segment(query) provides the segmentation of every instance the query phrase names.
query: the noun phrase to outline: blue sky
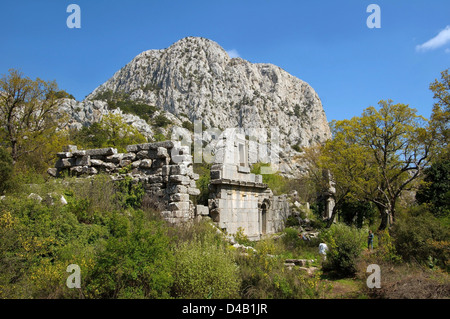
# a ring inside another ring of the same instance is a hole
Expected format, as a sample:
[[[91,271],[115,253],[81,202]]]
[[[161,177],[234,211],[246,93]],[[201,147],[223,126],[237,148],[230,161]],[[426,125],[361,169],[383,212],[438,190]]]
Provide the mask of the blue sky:
[[[418,109],[418,113],[428,118],[431,113],[433,99],[428,87],[433,80],[440,77],[440,72],[450,67],[450,26],[450,0],[388,0],[296,1],[272,0],[219,0],[197,1],[189,0],[155,1],[133,0],[126,1],[100,0],[55,0],[35,1],[35,0],[4,1],[0,4],[2,37],[0,43],[0,74],[6,74],[10,68],[17,68],[31,78],[39,77],[45,80],[56,80],[59,86],[81,100],[143,50],[164,49],[185,36],[200,36],[216,41],[224,48],[251,62],[272,63],[310,84],[321,98],[328,120],[339,120],[359,115],[368,106],[374,106],[382,99],[391,99]],[[73,2],[81,7],[81,29],[69,29],[66,24],[67,6]],[[381,29],[369,29],[366,24],[367,6],[372,3],[379,5],[381,12]]]

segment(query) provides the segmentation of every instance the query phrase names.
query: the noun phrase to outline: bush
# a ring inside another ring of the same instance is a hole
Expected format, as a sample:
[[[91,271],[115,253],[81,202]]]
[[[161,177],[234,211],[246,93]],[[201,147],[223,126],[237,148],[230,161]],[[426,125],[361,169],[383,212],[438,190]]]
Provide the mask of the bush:
[[[99,254],[94,267],[90,275],[92,279],[88,282],[86,290],[89,296],[97,298],[169,298],[170,288],[173,280],[171,275],[173,256],[168,248],[169,242],[166,229],[161,222],[149,221],[142,211],[128,210],[129,227],[125,227],[107,240],[105,250]]]
[[[347,276],[353,276],[357,270],[357,260],[366,244],[366,235],[363,231],[353,227],[340,224],[335,224],[321,234],[321,238],[327,245],[329,249],[326,255],[326,260],[323,266],[323,270],[334,272],[340,275]]]
[[[448,271],[450,256],[449,252],[450,244],[450,233],[449,229],[441,224],[439,220],[429,213],[423,211],[419,216],[408,215],[398,219],[394,225],[392,231],[392,236],[395,241],[395,246],[397,251],[405,261],[411,261],[415,260],[423,264],[428,263],[430,259],[440,266]]]
[[[173,293],[175,297],[200,299],[207,298],[216,298],[220,299],[227,298],[237,298],[239,295],[240,281],[238,268],[230,252],[226,250],[223,246],[205,241],[195,240],[191,241],[184,241],[176,248],[175,253],[176,259],[174,273],[174,278]]]

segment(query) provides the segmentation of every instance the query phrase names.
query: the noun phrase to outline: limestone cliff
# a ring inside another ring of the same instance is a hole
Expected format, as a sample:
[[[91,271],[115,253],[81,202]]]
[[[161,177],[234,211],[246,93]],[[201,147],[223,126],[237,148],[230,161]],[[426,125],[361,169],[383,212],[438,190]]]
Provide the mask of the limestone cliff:
[[[143,52],[114,74],[114,76],[94,90],[83,102],[67,101],[64,106],[76,123],[86,125],[99,119],[104,112],[109,112],[107,103],[98,100],[110,96],[124,96],[128,99],[157,107],[153,117],[163,113],[177,126],[186,121],[202,120],[205,126],[223,129],[231,127],[259,127],[266,128],[275,127],[279,129],[282,166],[282,170],[288,175],[295,175],[299,168],[290,160],[300,148],[319,142],[323,142],[331,136],[326,117],[319,97],[310,85],[272,64],[253,63],[239,58],[230,58],[225,50],[215,42],[204,38],[190,37],[180,40],[164,50],[151,50]],[[140,129],[144,134],[151,135],[154,131],[154,125],[149,125],[135,116],[127,115],[127,121]],[[115,112],[122,112],[116,108]]]

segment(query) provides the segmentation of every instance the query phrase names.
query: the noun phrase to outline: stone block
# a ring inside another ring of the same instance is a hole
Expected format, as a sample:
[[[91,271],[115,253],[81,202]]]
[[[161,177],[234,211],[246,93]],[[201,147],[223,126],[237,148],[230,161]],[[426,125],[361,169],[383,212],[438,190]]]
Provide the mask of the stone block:
[[[187,189],[187,193],[190,195],[197,196],[201,194],[199,193],[201,193],[199,189],[190,187]]]
[[[117,149],[110,147],[106,148],[96,149],[85,150],[86,155],[93,156],[107,156],[117,154]]]
[[[186,186],[180,185],[169,185],[167,188],[167,192],[168,194],[181,193],[186,193],[188,192],[188,188]]]
[[[139,151],[136,155],[136,158],[140,160],[147,158],[151,158],[151,156],[149,156],[149,152],[146,150],[141,150],[143,151]]]
[[[172,194],[169,199],[172,202],[188,202],[189,200],[189,194],[175,193],[176,194]]]
[[[123,157],[123,154],[122,153],[118,153],[118,154],[111,155],[106,157],[106,160],[113,163],[118,164],[119,164]]]
[[[176,155],[171,157],[173,158],[171,159],[172,163],[176,164],[185,163],[192,163],[192,156],[190,155]]]
[[[86,151],[84,150],[79,150],[72,152],[72,153],[74,157],[79,157],[84,156],[86,155]]]
[[[58,173],[58,172],[57,168],[50,168],[47,170],[47,174],[48,174],[53,177],[57,177]]]
[[[132,168],[134,168],[134,169],[139,167],[141,163],[141,160],[138,160],[131,163]]]
[[[209,215],[209,208],[207,206],[201,205],[197,205],[196,208],[196,215],[207,216]]]
[[[69,152],[60,152],[56,154],[58,158],[71,158],[73,155],[73,153]]]
[[[136,153],[137,152],[139,151],[139,147],[136,143],[135,145],[128,145],[126,148],[127,152],[131,153],[132,152]]]
[[[127,153],[123,154],[122,160],[123,158],[123,160],[127,160],[134,161],[136,158],[136,154],[134,153],[128,152],[130,153]]]
[[[182,210],[187,211],[189,210],[190,204],[189,202],[171,202],[170,204],[169,202],[168,209],[171,211],[178,211]]]
[[[152,162],[152,160],[150,159],[142,159],[140,162],[140,163],[139,167],[144,168],[151,168]]]
[[[170,165],[170,174],[173,175],[187,175],[188,173],[188,169],[186,165]]]
[[[180,183],[185,182],[190,182],[189,178],[187,176],[181,175],[170,175],[169,178],[169,182],[176,182]]]
[[[76,145],[68,145],[63,147],[63,152],[71,152],[71,153],[76,151],[78,150]]]
[[[75,165],[75,158],[63,158],[65,159],[60,159],[56,162],[55,167],[58,168],[67,168],[71,167]]]
[[[163,178],[162,176],[154,175],[153,176],[149,176],[147,180],[148,182],[148,183],[152,184],[159,183],[163,183]]]
[[[87,155],[80,157],[76,158],[76,162],[75,165],[78,166],[89,166],[91,165],[90,160],[90,156],[88,155]]]
[[[130,160],[121,160],[119,164],[120,167],[124,167],[128,166],[133,162]]]

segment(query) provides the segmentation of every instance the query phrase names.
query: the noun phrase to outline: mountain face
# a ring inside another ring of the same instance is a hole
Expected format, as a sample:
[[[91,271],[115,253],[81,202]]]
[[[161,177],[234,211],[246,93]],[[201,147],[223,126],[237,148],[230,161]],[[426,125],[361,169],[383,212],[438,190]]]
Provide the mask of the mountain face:
[[[281,170],[287,175],[296,175],[299,169],[291,160],[300,148],[323,142],[332,136],[319,96],[310,85],[272,64],[252,63],[240,58],[230,58],[225,50],[216,43],[205,38],[189,37],[180,40],[164,50],[151,50],[143,52],[134,58],[131,62],[115,73],[113,77],[97,88],[82,102],[67,101],[64,107],[72,116],[74,122],[85,125],[100,118],[102,114],[110,112],[107,103],[101,101],[107,94],[117,96],[126,95],[127,99],[154,106],[156,110],[152,116],[163,114],[174,124],[180,126],[182,122],[188,121],[201,120],[206,128],[218,128],[222,130],[233,127],[254,128],[278,128],[282,163]],[[155,128],[135,116],[127,115],[126,120],[140,129],[144,134],[151,135]],[[116,108],[113,112],[126,113]]]

